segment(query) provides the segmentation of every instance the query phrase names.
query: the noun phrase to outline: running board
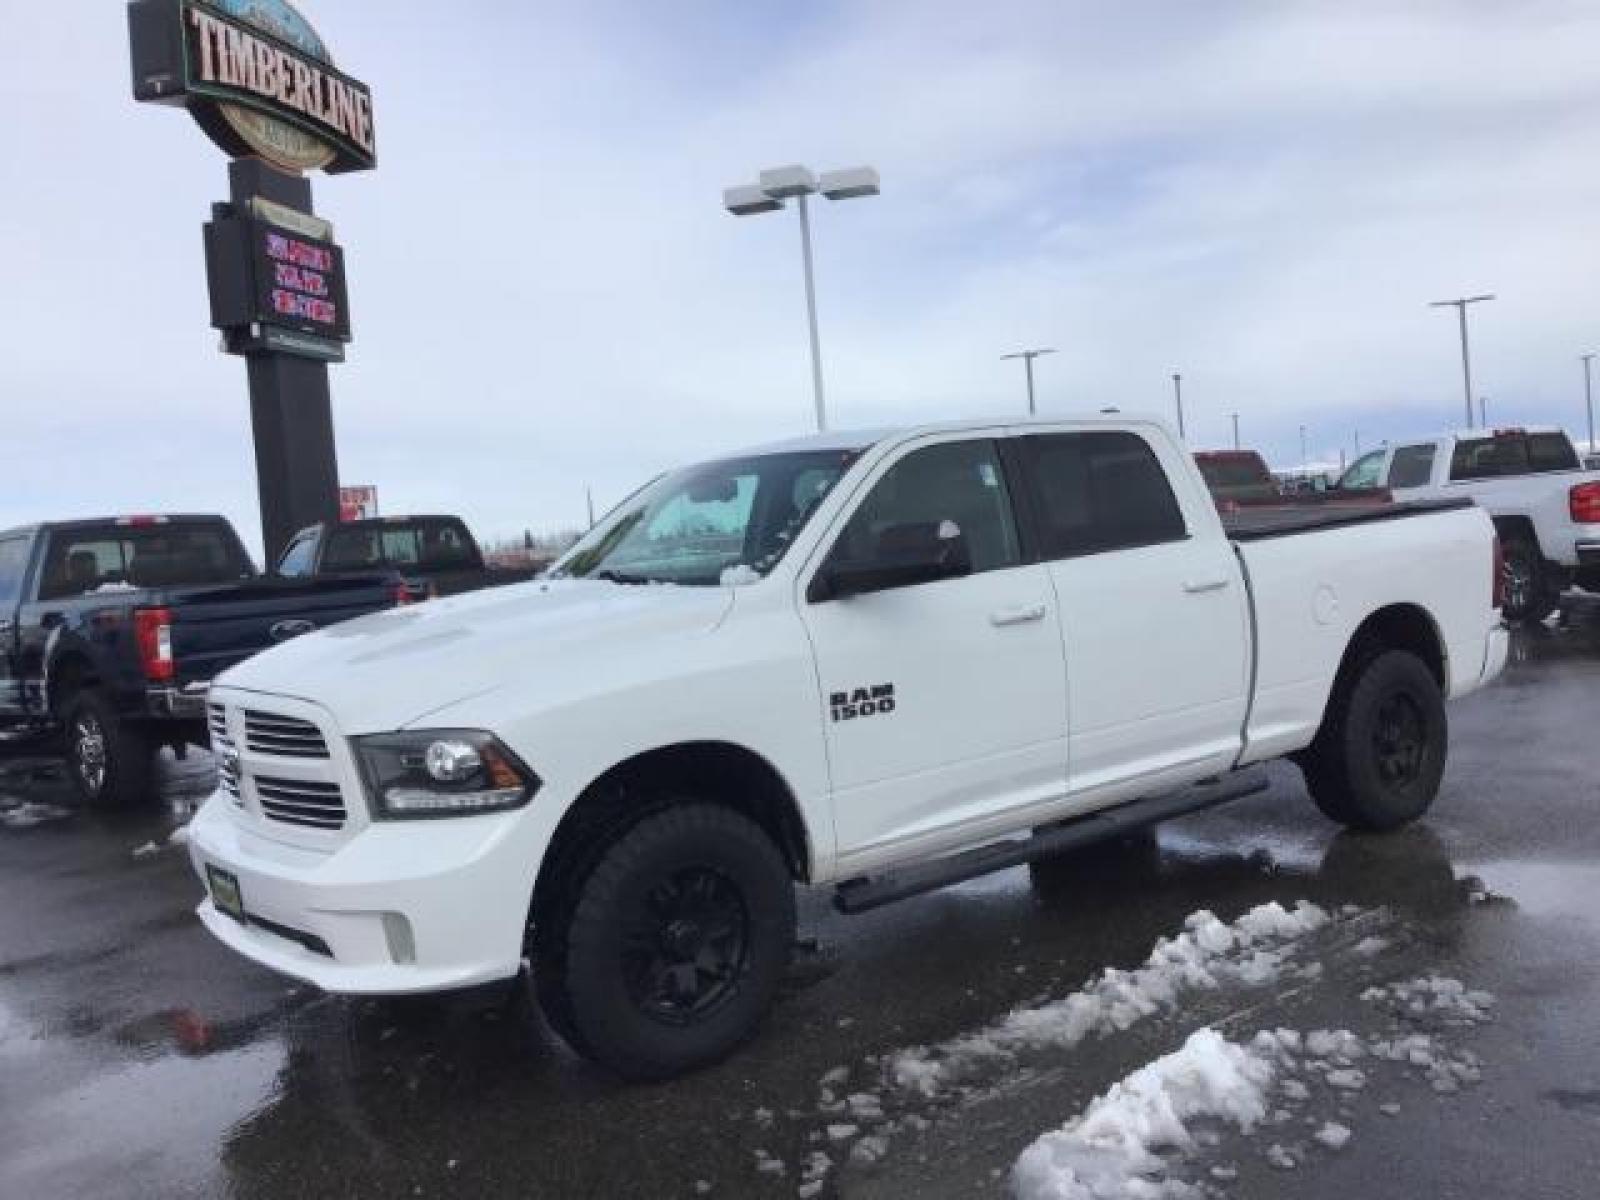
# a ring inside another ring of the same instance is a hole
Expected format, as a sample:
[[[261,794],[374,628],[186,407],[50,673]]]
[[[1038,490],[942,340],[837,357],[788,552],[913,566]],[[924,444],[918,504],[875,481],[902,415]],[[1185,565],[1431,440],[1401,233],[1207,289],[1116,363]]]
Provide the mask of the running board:
[[[1254,766],[1174,792],[1139,799],[1040,828],[1031,837],[998,842],[880,876],[851,879],[836,887],[834,905],[841,913],[854,914],[1054,854],[1105,841],[1178,816],[1265,791],[1269,785],[1265,768]]]

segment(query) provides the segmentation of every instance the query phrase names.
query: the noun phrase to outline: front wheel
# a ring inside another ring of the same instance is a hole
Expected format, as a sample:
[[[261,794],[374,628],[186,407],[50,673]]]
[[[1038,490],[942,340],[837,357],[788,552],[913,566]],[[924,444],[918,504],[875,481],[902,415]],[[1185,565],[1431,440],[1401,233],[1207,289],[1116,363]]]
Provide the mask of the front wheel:
[[[97,691],[85,689],[70,697],[63,712],[69,774],[82,801],[91,807],[110,808],[129,805],[145,798],[149,789],[153,752],[146,738],[120,720],[109,702]]]
[[[1428,667],[1413,654],[1390,649],[1372,655],[1348,675],[1335,693],[1324,728],[1300,762],[1312,798],[1326,816],[1353,829],[1373,831],[1393,830],[1422,816],[1433,803],[1443,774],[1448,740],[1448,726],[1440,685]]]
[[[553,905],[554,912],[534,915],[544,947],[537,966],[540,998],[553,1025],[579,1052],[632,1079],[664,1079],[715,1062],[749,1038],[769,1006],[790,960],[796,925],[795,902],[787,864],[767,833],[743,815],[715,805],[689,803],[654,812],[623,832]]]

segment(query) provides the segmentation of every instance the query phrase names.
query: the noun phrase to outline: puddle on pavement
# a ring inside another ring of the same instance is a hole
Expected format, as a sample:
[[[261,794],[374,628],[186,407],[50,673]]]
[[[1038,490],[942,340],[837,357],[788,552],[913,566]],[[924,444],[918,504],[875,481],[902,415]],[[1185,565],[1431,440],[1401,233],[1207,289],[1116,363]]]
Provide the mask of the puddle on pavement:
[[[1600,864],[1578,863],[1542,863],[1497,861],[1467,865],[1463,870],[1481,879],[1489,894],[1512,900],[1521,911],[1533,916],[1573,918],[1600,926]]]

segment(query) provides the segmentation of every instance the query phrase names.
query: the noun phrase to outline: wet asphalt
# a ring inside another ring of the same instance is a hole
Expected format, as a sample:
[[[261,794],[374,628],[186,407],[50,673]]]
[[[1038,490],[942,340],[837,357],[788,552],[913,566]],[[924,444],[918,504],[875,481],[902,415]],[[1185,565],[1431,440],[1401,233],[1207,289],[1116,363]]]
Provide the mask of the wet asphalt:
[[[1270,793],[1169,824],[1156,836],[993,877],[863,916],[837,917],[820,891],[803,897],[803,943],[779,1005],[754,1043],[723,1065],[669,1085],[627,1086],[571,1056],[514,988],[450,999],[371,1002],[328,997],[260,970],[213,943],[191,914],[200,892],[181,847],[165,841],[212,785],[205,755],[165,764],[160,803],[115,816],[78,812],[48,755],[5,750],[0,776],[0,1197],[795,1196],[906,1198],[1004,1195],[1015,1155],[1138,1065],[1171,1050],[1203,1023],[1240,1038],[1259,1028],[1348,1028],[1367,1035],[1399,1026],[1360,994],[1371,985],[1440,973],[1497,996],[1494,1021],[1449,1036],[1482,1060],[1483,1082],[1441,1095],[1413,1072],[1372,1066],[1359,1093],[1319,1093],[1276,1125],[1246,1135],[1223,1129],[1182,1168],[1222,1196],[1595,1197],[1600,1186],[1600,602],[1581,598],[1552,626],[1518,635],[1509,671],[1496,686],[1452,708],[1452,753],[1441,797],[1425,822],[1388,838],[1344,835],[1315,812],[1293,767],[1275,769]],[[1307,945],[1320,970],[1260,988],[1210,991],[1126,1031],[1014,1062],[954,1100],[913,1100],[883,1085],[882,1055],[978,1030],[1014,1008],[1064,996],[1107,969],[1134,967],[1192,911],[1207,907],[1227,921],[1265,900],[1317,902],[1386,944],[1375,956],[1335,937]],[[853,1089],[879,1097],[892,1138],[879,1162],[851,1160],[852,1137],[828,1134],[843,1118],[819,1110],[821,1077],[843,1066]],[[1354,1137],[1337,1152],[1309,1144],[1308,1131],[1324,1118],[1348,1124]],[[1289,1171],[1267,1164],[1269,1142],[1291,1146],[1299,1164]]]

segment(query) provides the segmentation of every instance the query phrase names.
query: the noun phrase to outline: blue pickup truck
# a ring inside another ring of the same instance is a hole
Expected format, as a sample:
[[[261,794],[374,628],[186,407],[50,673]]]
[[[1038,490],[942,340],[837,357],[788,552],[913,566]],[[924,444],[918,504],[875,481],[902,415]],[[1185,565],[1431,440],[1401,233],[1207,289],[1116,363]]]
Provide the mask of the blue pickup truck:
[[[0,737],[63,732],[70,777],[86,803],[108,807],[132,802],[147,793],[153,757],[161,746],[207,745],[206,696],[213,676],[276,642],[409,600],[403,579],[388,570],[306,581],[259,576],[231,524],[218,515],[167,515],[54,522],[0,531]]]

